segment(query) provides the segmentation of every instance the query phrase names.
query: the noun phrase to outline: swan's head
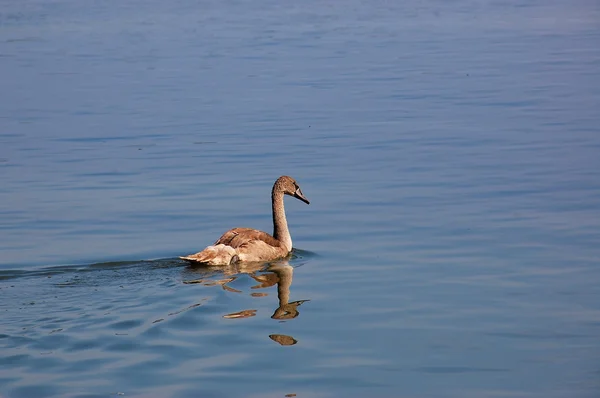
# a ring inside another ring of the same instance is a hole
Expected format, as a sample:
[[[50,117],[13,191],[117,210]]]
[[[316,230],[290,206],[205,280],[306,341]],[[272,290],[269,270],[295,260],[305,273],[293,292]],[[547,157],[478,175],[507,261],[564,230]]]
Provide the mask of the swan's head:
[[[292,196],[306,203],[306,204],[310,204],[309,200],[305,197],[296,181],[292,177],[286,176],[282,176],[278,178],[273,187],[273,195],[277,192],[281,192],[287,195]]]

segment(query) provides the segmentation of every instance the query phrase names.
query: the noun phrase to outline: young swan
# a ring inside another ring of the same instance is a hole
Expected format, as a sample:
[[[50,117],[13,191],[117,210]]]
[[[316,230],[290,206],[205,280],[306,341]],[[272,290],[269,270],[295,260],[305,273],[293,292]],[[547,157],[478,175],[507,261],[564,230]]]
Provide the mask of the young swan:
[[[281,176],[275,182],[272,191],[272,210],[274,231],[272,236],[265,232],[248,228],[235,228],[226,232],[211,246],[198,253],[180,257],[182,259],[192,262],[202,263],[208,265],[224,265],[241,262],[269,261],[287,256],[292,251],[292,242],[285,215],[283,194],[292,196],[310,205],[309,200],[304,196],[300,188],[294,179],[288,176]]]

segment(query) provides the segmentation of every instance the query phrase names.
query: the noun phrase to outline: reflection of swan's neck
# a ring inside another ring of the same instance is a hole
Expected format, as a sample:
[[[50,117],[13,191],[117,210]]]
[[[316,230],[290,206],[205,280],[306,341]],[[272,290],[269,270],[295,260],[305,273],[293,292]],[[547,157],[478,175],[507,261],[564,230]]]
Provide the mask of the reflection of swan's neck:
[[[282,192],[273,190],[272,195],[272,210],[274,230],[273,235],[274,238],[281,242],[288,252],[292,250],[292,240],[289,231],[285,213],[283,196],[285,195]]]
[[[290,288],[292,283],[293,275],[293,267],[288,265],[277,269],[273,271],[279,276],[279,281],[277,286],[279,305],[280,307],[289,304]]]

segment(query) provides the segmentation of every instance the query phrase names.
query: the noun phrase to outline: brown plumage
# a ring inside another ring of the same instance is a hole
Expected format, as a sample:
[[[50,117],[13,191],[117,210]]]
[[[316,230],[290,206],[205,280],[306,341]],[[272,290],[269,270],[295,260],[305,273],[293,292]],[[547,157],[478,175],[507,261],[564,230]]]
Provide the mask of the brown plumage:
[[[180,258],[188,261],[210,265],[225,265],[237,262],[245,262],[268,261],[285,257],[292,251],[292,242],[285,215],[283,196],[290,195],[308,204],[309,202],[294,179],[288,176],[281,176],[274,184],[272,191],[272,207],[274,231],[272,236],[263,231],[247,228],[234,228],[224,233],[213,245],[209,246],[199,253],[181,257]]]

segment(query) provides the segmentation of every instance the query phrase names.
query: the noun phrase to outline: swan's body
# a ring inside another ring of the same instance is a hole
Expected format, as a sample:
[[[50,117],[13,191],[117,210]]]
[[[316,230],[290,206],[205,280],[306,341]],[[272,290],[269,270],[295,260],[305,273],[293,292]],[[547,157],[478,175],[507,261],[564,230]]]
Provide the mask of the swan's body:
[[[281,176],[274,184],[272,192],[272,206],[274,230],[273,235],[258,230],[247,228],[234,228],[224,233],[213,245],[209,246],[199,253],[181,257],[181,259],[211,265],[226,265],[237,262],[246,262],[269,261],[288,256],[292,249],[292,241],[289,231],[285,214],[283,198],[286,194],[297,198],[309,204],[295,180],[287,176]]]

